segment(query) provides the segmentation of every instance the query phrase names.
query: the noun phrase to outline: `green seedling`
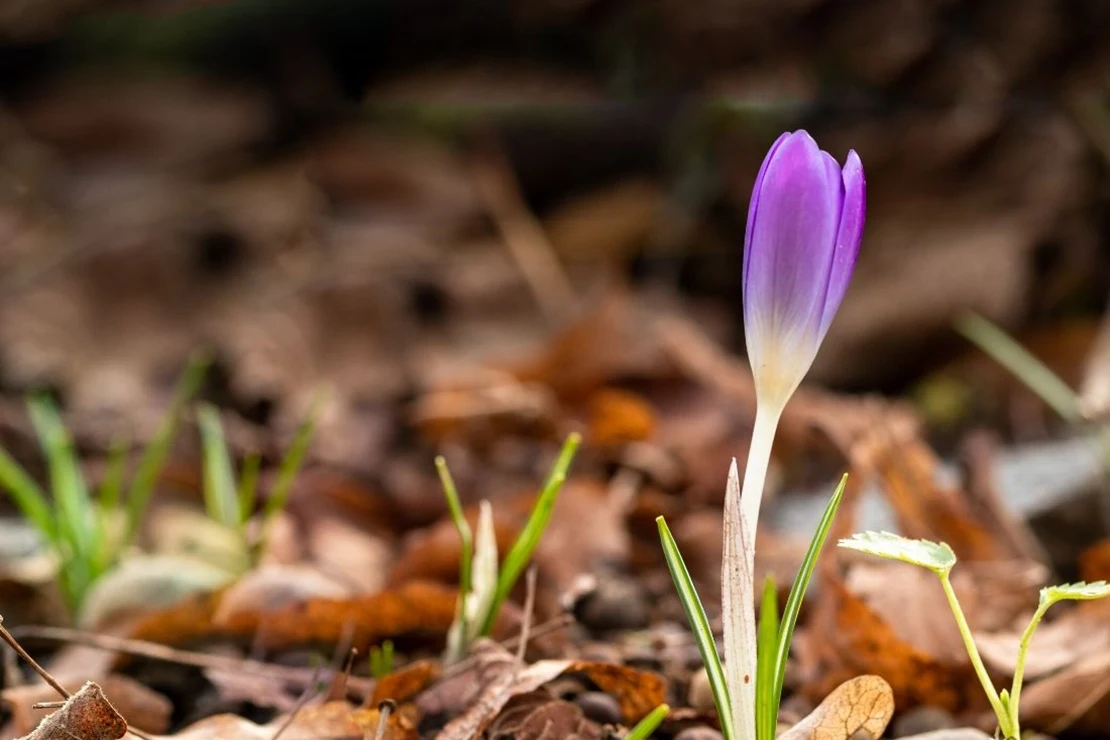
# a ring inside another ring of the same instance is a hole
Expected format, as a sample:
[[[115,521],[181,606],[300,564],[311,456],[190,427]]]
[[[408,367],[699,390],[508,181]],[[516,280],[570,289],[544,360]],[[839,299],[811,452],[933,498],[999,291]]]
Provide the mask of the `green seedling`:
[[[384,640],[380,646],[372,646],[370,649],[369,661],[370,673],[374,678],[379,679],[393,672],[394,668],[394,645],[392,640]]]
[[[757,640],[756,675],[745,678],[755,681],[756,714],[754,731],[756,740],[774,740],[789,650],[795,626],[807,588],[843,495],[847,480],[846,474],[830,499],[791,589],[780,620],[778,613],[776,589],[770,578],[765,584],[761,606]],[[742,740],[751,736],[752,728],[735,727],[731,710],[731,690],[706,613],[674,539],[663,517],[657,519],[665,558],[706,668],[724,740]],[[735,573],[737,577],[751,577],[741,572],[746,555],[744,549],[755,545],[742,536],[737,553],[726,554],[731,560],[725,564],[724,572]],[[740,486],[734,465],[730,475],[730,486]]]
[[[114,566],[133,539],[148,505],[159,474],[165,463],[185,405],[199,389],[208,361],[199,353],[191,361],[176,388],[169,408],[158,429],[144,449],[129,485],[125,485],[128,445],[121,441],[114,442],[109,453],[107,466],[94,500],[89,491],[73,441],[53,401],[46,395],[33,395],[27,403],[31,420],[47,463],[50,495],[6,451],[0,450],[0,485],[44,540],[58,555],[60,564],[59,583],[68,607],[76,613],[92,584]],[[119,526],[119,507],[125,507],[123,527]]]
[[[1021,736],[1019,717],[1019,705],[1026,660],[1032,636],[1049,608],[1060,601],[1071,600],[1093,600],[1110,596],[1110,585],[1105,582],[1077,583],[1041,588],[1038,607],[1021,637],[1011,688],[1000,692],[995,689],[978,651],[970,628],[950,581],[950,573],[958,561],[948,544],[909,539],[887,532],[865,532],[840,541],[839,546],[884,558],[908,563],[931,570],[938,578],[955,620],[973,668],[996,715],[1000,734],[1004,740],[1018,740]]]
[[[445,661],[451,663],[461,659],[474,639],[491,634],[501,606],[512,591],[530,559],[550,520],[558,494],[564,483],[581,438],[574,432],[565,441],[543,486],[528,520],[499,567],[492,511],[487,501],[480,504],[477,536],[473,534],[463,514],[457,490],[444,458],[437,457],[436,464],[452,520],[463,544],[460,559],[460,596],[456,616],[449,632]]]
[[[200,404],[195,412],[201,437],[204,472],[203,479],[203,493],[206,512],[215,522],[243,536],[244,552],[251,555],[245,562],[246,567],[257,561],[263,550],[277,515],[284,509],[294,481],[311,443],[322,395],[318,394],[280,461],[276,479],[263,506],[257,537],[251,538],[248,534],[248,525],[258,505],[258,483],[262,457],[256,453],[247,454],[238,475],[228,447],[218,409],[209,403]]]

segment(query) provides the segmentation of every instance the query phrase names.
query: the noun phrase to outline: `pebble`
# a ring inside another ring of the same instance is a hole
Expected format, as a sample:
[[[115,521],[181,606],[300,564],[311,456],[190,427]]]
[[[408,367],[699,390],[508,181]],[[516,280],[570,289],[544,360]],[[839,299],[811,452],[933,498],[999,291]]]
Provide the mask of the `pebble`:
[[[691,707],[701,713],[710,713],[715,712],[715,704],[712,689],[704,666],[691,675],[688,700]]]
[[[599,632],[645,629],[650,623],[649,606],[642,590],[639,585],[631,580],[607,578],[599,581],[596,588],[591,592],[583,596],[575,608],[575,614],[580,623],[592,631]]]
[[[705,726],[696,726],[694,727],[689,727],[679,732],[674,738],[674,740],[723,740],[723,736],[718,730]]]
[[[932,731],[956,728],[958,724],[950,713],[941,708],[928,706],[919,706],[904,713],[895,721],[891,729],[892,737],[899,738],[913,736]]]
[[[573,701],[579,707],[587,718],[602,725],[609,724],[618,724],[621,719],[620,706],[618,701],[608,693],[597,691],[590,691],[578,695]]]

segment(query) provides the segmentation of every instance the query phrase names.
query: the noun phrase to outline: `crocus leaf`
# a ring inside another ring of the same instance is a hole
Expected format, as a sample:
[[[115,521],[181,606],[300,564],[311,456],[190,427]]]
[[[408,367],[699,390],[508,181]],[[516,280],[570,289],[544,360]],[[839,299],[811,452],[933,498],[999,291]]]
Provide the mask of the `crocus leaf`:
[[[866,532],[856,534],[839,542],[839,546],[884,558],[906,562],[926,568],[939,574],[949,572],[957,561],[955,554],[946,543],[936,543],[924,540],[910,539],[888,532]]]
[[[1065,600],[1094,600],[1110,596],[1110,584],[1104,581],[1089,582],[1081,582],[1051,586],[1042,589],[1040,593],[1040,600],[1042,604],[1046,603],[1051,604]]]
[[[725,675],[708,618],[697,594],[695,587],[671,533],[664,519],[661,515],[657,520],[664,556],[705,666],[718,715],[723,737],[727,740],[739,740],[733,726],[729,688],[726,683]]]
[[[777,652],[774,662],[774,678],[772,700],[772,728],[774,728],[781,699],[790,647],[795,626],[811,578],[843,496],[848,478],[845,473],[828,503],[801,564],[786,602],[778,632]]]
[[[773,577],[768,576],[765,581],[764,589],[761,601],[758,628],[756,695],[756,740],[774,740],[777,722],[777,703],[773,701],[776,668],[775,664],[779,631],[777,593]]]

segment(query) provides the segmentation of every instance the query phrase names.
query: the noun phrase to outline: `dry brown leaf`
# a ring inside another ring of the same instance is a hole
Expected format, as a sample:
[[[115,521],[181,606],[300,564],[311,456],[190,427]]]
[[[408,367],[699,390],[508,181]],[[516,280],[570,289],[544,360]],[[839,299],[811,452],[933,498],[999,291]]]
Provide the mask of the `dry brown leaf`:
[[[969,665],[944,663],[914,648],[901,639],[881,617],[842,583],[827,577],[821,580],[820,592],[813,615],[795,641],[802,677],[802,694],[814,701],[822,699],[842,683],[862,674],[878,674],[890,684],[897,705],[902,711],[923,704],[940,707],[953,713],[968,708],[968,704],[980,705],[985,701]]]
[[[127,731],[127,723],[108,701],[99,685],[88,681],[81,690],[71,696],[61,708],[44,718],[36,728],[23,740],[115,740],[122,737]]]
[[[544,691],[538,691],[514,697],[491,724],[487,732],[488,740],[602,740],[602,733],[596,724],[586,719],[581,709],[571,702],[555,699]]]
[[[588,443],[593,446],[608,446],[649,439],[654,432],[657,423],[654,410],[643,396],[623,389],[607,387],[594,392],[588,400],[589,420]]]
[[[621,707],[622,721],[629,725],[633,725],[665,701],[665,682],[662,676],[655,673],[640,670],[618,664],[586,661],[574,661],[566,671],[582,673],[603,691],[616,697]]]
[[[437,736],[437,740],[470,740],[479,736],[513,697],[533,691],[562,674],[574,662],[565,660],[544,660],[519,670],[506,669],[485,685],[474,703],[465,713],[449,722]]]
[[[323,737],[332,740],[360,740],[375,736],[383,716],[377,708],[357,708],[339,700],[318,705],[305,707],[290,715],[280,716],[265,725],[259,725],[237,715],[225,714],[208,717],[167,738],[175,740],[271,740],[279,730],[283,740],[318,740]],[[419,737],[411,717],[404,710],[389,713],[384,730],[383,740],[415,740]]]
[[[418,660],[386,675],[377,680],[372,694],[366,706],[376,706],[388,699],[400,704],[410,700],[437,680],[443,672],[439,662],[429,660]]]
[[[1102,650],[1070,665],[1062,671],[1033,683],[1023,690],[1021,701],[1021,717],[1024,725],[1042,729],[1053,734],[1073,727],[1077,732],[1100,733],[1110,724],[1110,650]]]
[[[793,727],[779,736],[780,740],[877,740],[881,737],[894,713],[895,706],[891,687],[883,678],[873,675],[863,675],[851,679],[842,684],[826,697],[815,710]]]

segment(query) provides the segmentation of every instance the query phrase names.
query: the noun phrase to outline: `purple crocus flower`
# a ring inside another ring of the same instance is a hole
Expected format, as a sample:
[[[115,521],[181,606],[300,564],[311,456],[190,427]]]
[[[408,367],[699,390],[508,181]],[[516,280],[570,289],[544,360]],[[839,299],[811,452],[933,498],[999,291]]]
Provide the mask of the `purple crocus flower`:
[[[865,219],[865,180],[860,158],[851,150],[843,168],[804,131],[783,134],[771,147],[758,173],[748,213],[743,274],[743,304],[748,353],[761,405],[765,403],[781,410],[808,370],[848,287],[858,253]]]

